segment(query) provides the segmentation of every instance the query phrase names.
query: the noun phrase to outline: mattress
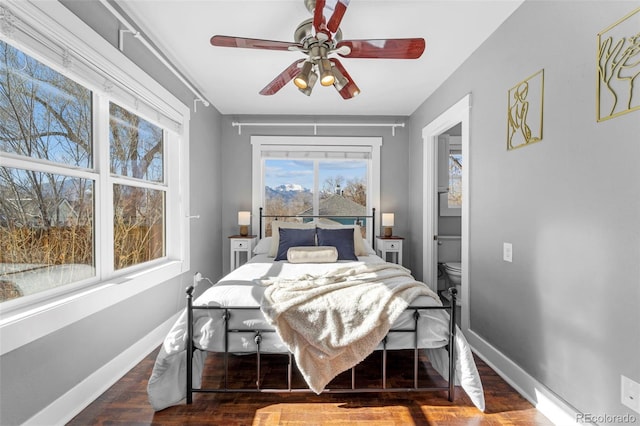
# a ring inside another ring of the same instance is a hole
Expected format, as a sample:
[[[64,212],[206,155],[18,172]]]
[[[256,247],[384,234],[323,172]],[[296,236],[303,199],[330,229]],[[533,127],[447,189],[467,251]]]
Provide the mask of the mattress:
[[[339,267],[356,267],[367,264],[385,263],[380,257],[373,255],[359,257],[357,261],[341,261],[334,263],[294,264],[283,261],[277,261],[266,255],[257,255],[225,277],[194,300],[194,306],[229,307],[229,329],[249,331],[229,333],[228,351],[237,353],[245,351],[256,351],[255,330],[273,330],[260,310],[260,305],[265,289],[256,279],[267,277],[296,278],[306,274],[317,275],[326,274]],[[194,310],[194,343],[197,348],[220,353],[225,350],[223,310]],[[419,310],[418,329],[418,348],[442,347],[448,343],[448,313],[443,310]],[[415,342],[412,334],[404,332],[397,333],[391,332],[387,338],[387,349],[403,349],[414,348]],[[286,348],[274,332],[261,332],[261,351],[267,353],[287,352]],[[414,309],[409,309],[393,323],[392,330],[406,330],[415,328]],[[427,296],[420,296],[410,304],[415,307],[441,306],[441,302]],[[234,309],[230,307],[242,307],[256,309]]]

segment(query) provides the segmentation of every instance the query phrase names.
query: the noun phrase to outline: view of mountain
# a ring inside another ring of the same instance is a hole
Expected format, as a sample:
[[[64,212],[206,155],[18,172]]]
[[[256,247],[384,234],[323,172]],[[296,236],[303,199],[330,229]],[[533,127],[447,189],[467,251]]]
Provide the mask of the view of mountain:
[[[266,187],[274,191],[281,192],[310,192],[311,190],[302,186],[298,184],[291,184],[287,183],[289,184],[283,184],[278,186],[274,188]]]
[[[273,188],[266,186],[265,189],[265,194],[267,199],[274,198],[280,198],[286,201],[290,200],[297,196],[299,193],[311,194],[311,190],[300,185],[296,184],[283,184]]]

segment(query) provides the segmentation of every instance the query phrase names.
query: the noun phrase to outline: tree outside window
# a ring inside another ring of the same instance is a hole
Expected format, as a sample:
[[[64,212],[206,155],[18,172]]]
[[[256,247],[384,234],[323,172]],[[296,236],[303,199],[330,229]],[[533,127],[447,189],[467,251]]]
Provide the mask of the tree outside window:
[[[101,253],[106,253],[104,242],[96,242],[97,211],[113,212],[113,216],[100,219],[112,223],[113,259],[101,274],[105,274],[166,256],[165,234],[166,186],[164,130],[119,105],[110,102],[109,111],[94,111],[94,94],[88,89],[5,42],[0,42],[0,233],[0,302],[54,289],[96,277]],[[98,144],[92,132],[95,114],[109,114],[109,167],[99,168],[94,159]],[[98,182],[109,197],[95,197]]]

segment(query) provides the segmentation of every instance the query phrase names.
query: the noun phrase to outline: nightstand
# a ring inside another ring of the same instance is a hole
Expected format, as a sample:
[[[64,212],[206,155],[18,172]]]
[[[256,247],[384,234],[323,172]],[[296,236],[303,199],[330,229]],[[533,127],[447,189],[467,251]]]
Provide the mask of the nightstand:
[[[387,253],[395,253],[395,263],[402,265],[402,261],[403,243],[404,238],[397,236],[386,237],[380,236],[376,236],[376,249],[380,256],[383,260],[387,261]]]
[[[249,235],[245,236],[237,235],[227,237],[230,239],[230,270],[232,271],[240,265],[240,261],[241,253],[246,253],[246,260],[248,261],[252,256],[253,250],[255,246],[257,239],[257,235]]]

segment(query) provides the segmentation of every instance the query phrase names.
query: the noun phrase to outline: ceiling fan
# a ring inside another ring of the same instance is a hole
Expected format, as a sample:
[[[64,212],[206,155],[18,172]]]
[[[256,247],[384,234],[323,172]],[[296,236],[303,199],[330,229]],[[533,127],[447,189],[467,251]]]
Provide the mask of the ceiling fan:
[[[260,95],[272,95],[276,93],[292,80],[301,92],[309,96],[318,78],[322,86],[333,86],[345,100],[359,95],[360,90],[338,58],[329,56],[335,54],[345,58],[408,59],[418,59],[425,50],[425,40],[421,38],[346,40],[342,40],[342,32],[339,27],[350,0],[304,0],[305,5],[313,17],[302,22],[294,32],[294,42],[277,41],[219,35],[214,35],[210,41],[213,46],[270,50],[299,51],[307,57],[295,61],[260,91]]]

